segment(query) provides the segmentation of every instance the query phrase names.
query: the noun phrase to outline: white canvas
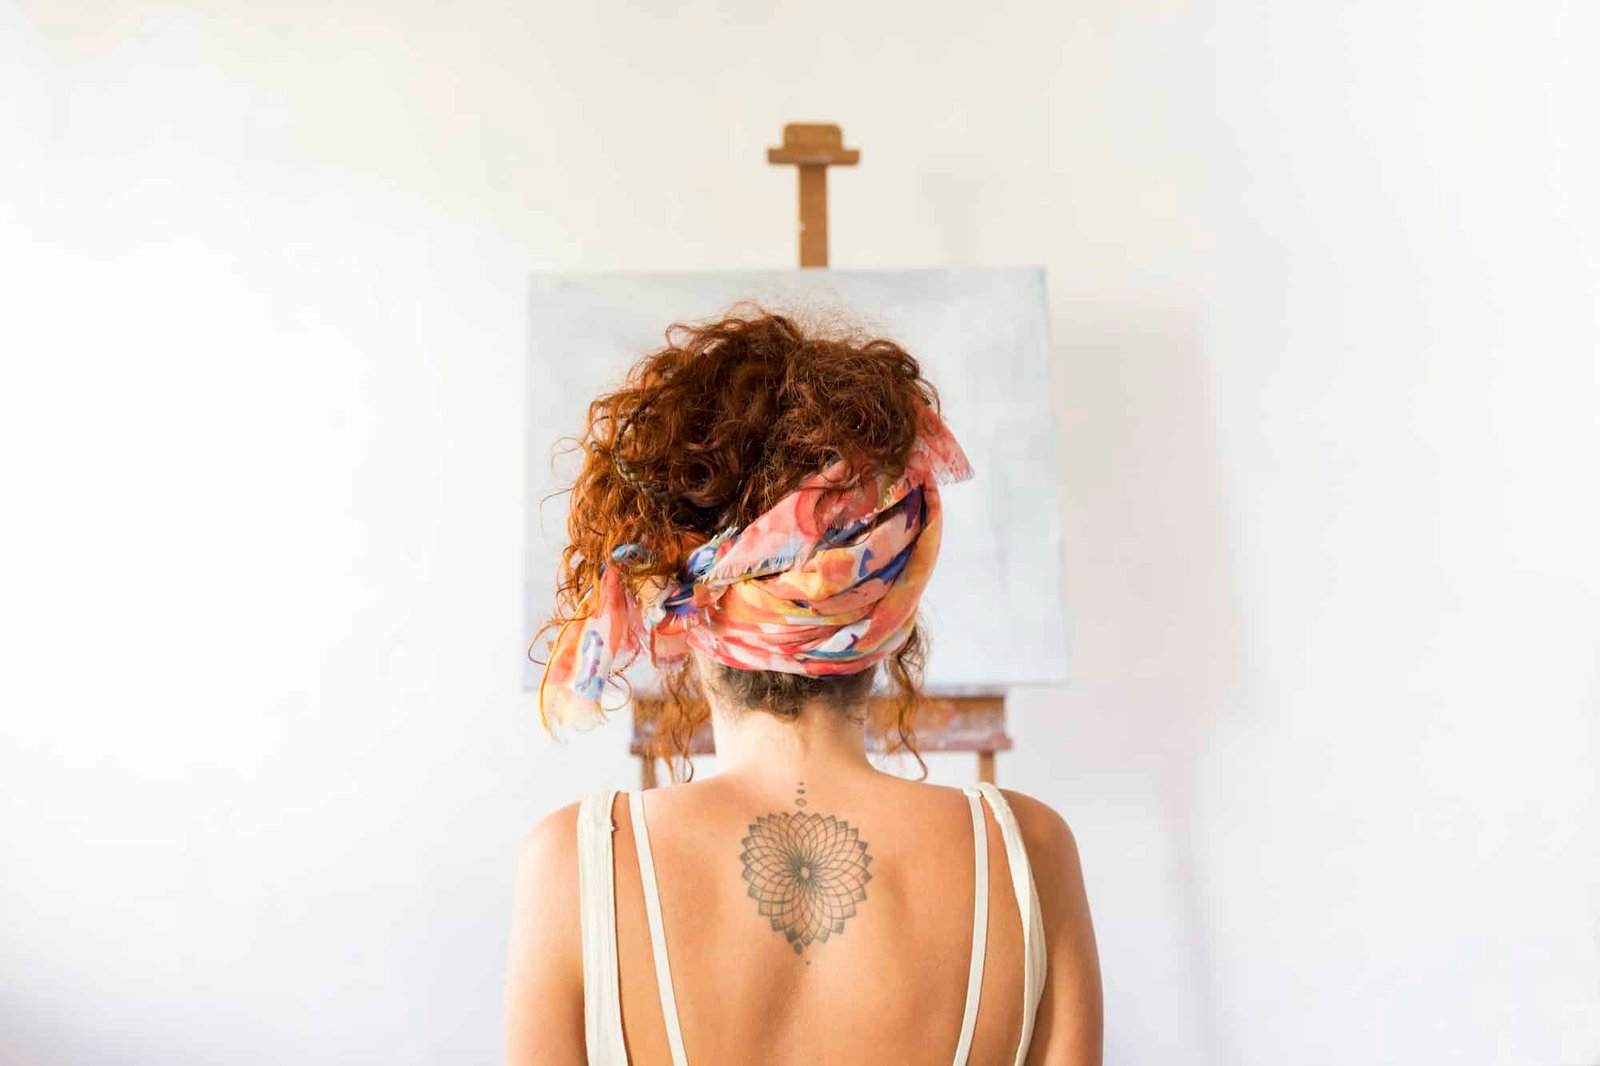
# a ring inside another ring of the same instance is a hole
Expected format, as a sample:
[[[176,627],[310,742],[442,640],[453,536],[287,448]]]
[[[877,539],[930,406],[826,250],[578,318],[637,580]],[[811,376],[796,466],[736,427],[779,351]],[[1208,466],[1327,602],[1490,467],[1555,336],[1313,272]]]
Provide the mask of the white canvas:
[[[575,457],[551,463],[558,439],[578,432],[588,400],[617,380],[641,353],[660,347],[671,323],[715,317],[740,299],[754,299],[770,309],[842,313],[871,332],[898,341],[917,358],[940,393],[946,420],[972,460],[975,478],[945,489],[946,531],[938,567],[923,601],[923,615],[933,646],[927,674],[929,690],[950,693],[1063,681],[1066,674],[1054,428],[1050,406],[1047,295],[1042,269],[954,269],[950,270],[823,270],[707,273],[537,274],[532,278],[528,356],[525,621],[530,635],[548,615],[566,515],[565,496],[545,499],[569,482]],[[536,687],[541,668],[529,663],[524,681]]]

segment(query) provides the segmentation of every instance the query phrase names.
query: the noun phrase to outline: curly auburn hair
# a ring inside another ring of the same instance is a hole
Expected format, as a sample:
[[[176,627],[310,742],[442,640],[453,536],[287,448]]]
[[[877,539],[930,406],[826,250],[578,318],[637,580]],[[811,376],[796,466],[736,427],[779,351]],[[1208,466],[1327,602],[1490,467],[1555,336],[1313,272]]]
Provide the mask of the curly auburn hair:
[[[746,526],[810,476],[843,458],[848,473],[828,495],[848,490],[879,471],[902,473],[917,437],[919,404],[938,410],[938,395],[913,356],[891,340],[867,336],[847,323],[817,319],[803,327],[796,317],[741,302],[713,322],[672,324],[665,332],[665,345],[635,362],[620,385],[590,402],[583,429],[566,450],[583,450],[582,466],[569,490],[568,539],[558,570],[555,612],[533,641],[580,617],[584,598],[619,545],[638,545],[625,562],[633,579],[676,575],[686,564],[685,532],[710,537],[729,527]],[[842,712],[861,706],[871,690],[877,667],[832,677],[737,669],[718,663],[712,678],[698,679],[688,659],[660,669],[660,697],[637,705],[653,738],[654,754],[666,760],[675,780],[691,778],[690,740],[710,715],[701,680],[732,696],[734,702],[792,721],[815,699]],[[884,662],[890,696],[883,715],[892,750],[909,750],[926,773],[913,732],[927,650],[926,630],[918,623],[906,643]]]

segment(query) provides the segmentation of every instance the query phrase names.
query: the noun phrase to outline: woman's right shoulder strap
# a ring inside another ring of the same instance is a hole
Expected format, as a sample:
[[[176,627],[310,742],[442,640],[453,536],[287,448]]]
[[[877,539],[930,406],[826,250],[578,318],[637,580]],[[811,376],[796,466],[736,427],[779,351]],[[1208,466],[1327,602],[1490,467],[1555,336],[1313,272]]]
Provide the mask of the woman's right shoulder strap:
[[[1022,920],[1024,967],[1023,1023],[1015,1063],[1020,1066],[1026,1059],[1044,983],[1047,960],[1042,913],[1023,837],[1016,818],[1003,793],[993,784],[985,782],[977,786],[993,810],[1002,833],[1012,882]]]
[[[585,1030],[589,1063],[598,1066],[627,1066],[626,1048],[622,1034],[615,912],[615,891],[612,834],[615,827],[611,817],[616,791],[603,791],[586,796],[579,805],[577,833],[584,992]]]

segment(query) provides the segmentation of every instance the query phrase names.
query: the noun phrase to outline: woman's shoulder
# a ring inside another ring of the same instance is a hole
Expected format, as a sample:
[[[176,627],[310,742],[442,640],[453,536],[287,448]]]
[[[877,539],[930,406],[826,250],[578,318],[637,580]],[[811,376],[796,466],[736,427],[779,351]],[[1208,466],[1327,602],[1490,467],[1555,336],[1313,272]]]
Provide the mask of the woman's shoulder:
[[[1076,863],[1077,851],[1076,839],[1068,822],[1053,806],[1026,793],[1010,789],[999,789],[1016,821],[1032,862],[1036,864],[1043,861]]]
[[[580,803],[571,803],[541,818],[525,833],[519,848],[507,962],[507,1051],[515,1061],[581,1061],[583,1044],[582,951],[580,924],[573,919],[579,910],[577,831]]]
[[[1067,819],[1048,803],[1024,792],[1007,788],[996,788],[1005,808],[1013,817],[1029,854],[1035,861],[1063,859],[1076,856],[1076,840]],[[927,794],[933,793],[954,799],[969,791],[970,787],[950,786],[936,783],[905,780],[904,786]]]
[[[524,903],[535,904],[540,911],[561,910],[566,903],[576,901],[578,855],[577,840],[581,801],[575,801],[557,809],[538,819],[524,834],[517,855],[517,886]]]
[[[1102,1058],[1102,992],[1097,949],[1077,839],[1066,819],[1050,805],[1033,796],[1007,789],[1002,792],[1014,814],[1026,848],[1039,905],[1049,975],[1033,1035],[1034,1055],[1047,1061],[1100,1062]]]
[[[540,817],[524,833],[517,853],[517,879],[519,893],[534,895],[556,907],[576,905],[579,861],[579,823],[585,803],[603,801],[605,793],[596,793],[564,805]],[[611,793],[614,812],[617,793]]]
[[[1035,847],[1048,852],[1075,850],[1075,838],[1067,819],[1048,803],[1024,792],[1008,788],[998,788],[999,792],[1014,817],[1031,853]],[[526,833],[521,846],[523,860],[545,866],[575,853],[579,812],[587,797],[569,803],[540,818]],[[967,790],[960,787],[900,779],[903,787],[923,793],[949,797],[952,802]],[[701,791],[701,781],[669,790],[672,799],[690,799]]]
[[[519,857],[519,882],[544,894],[555,888],[576,885],[578,824],[584,799],[569,803],[543,816],[528,829],[521,843]],[[1048,880],[1052,871],[1066,871],[1069,877],[1079,872],[1079,852],[1076,838],[1067,819],[1050,804],[1025,792],[1004,788],[998,790],[1020,833],[1030,864]],[[965,788],[902,779],[901,786],[925,796],[935,795],[953,805],[961,802]],[[669,800],[692,802],[699,789],[692,785],[671,789]]]
[[[557,859],[563,854],[574,852],[579,814],[583,801],[579,800],[569,803],[541,817],[526,831],[521,844],[521,856],[524,861],[546,862]]]
[[[564,805],[539,818],[525,832],[520,844],[518,859],[519,872],[524,881],[542,884],[552,881],[566,883],[569,874],[576,878],[580,813],[586,803],[602,802],[608,794],[611,798],[614,815],[618,791],[592,793]]]

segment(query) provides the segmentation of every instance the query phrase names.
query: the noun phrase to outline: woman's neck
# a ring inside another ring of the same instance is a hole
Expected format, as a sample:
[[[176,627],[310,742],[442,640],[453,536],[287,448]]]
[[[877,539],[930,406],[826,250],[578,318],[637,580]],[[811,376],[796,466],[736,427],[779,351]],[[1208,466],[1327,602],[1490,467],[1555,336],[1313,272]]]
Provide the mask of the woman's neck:
[[[865,752],[864,706],[852,714],[824,705],[807,705],[796,719],[788,720],[762,710],[722,708],[712,705],[712,723],[719,774],[786,780],[805,780],[858,772],[876,773]]]

